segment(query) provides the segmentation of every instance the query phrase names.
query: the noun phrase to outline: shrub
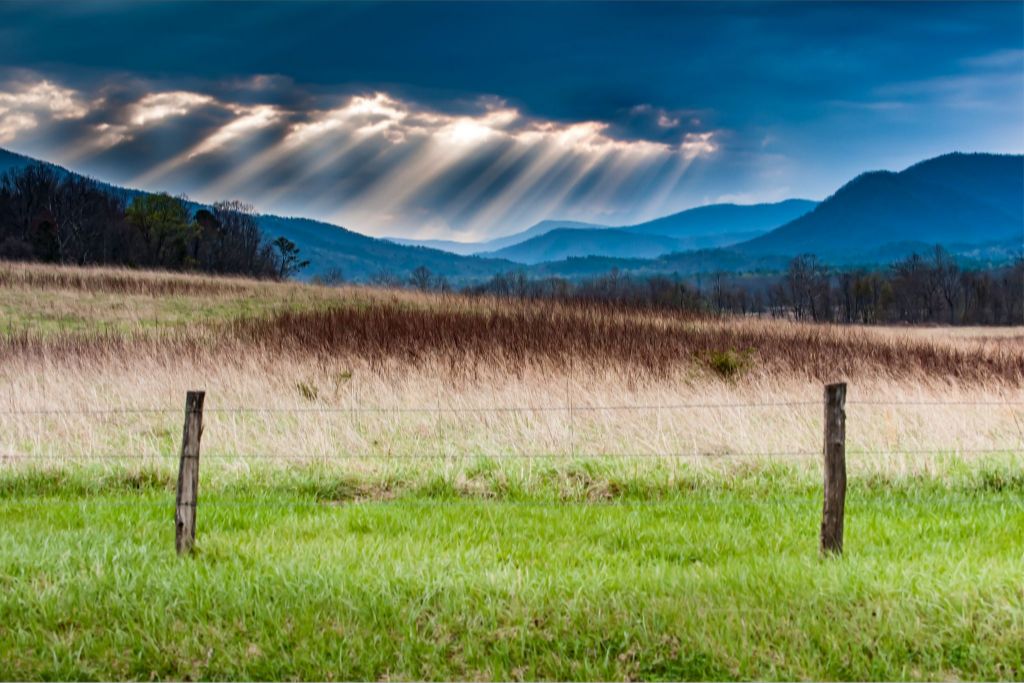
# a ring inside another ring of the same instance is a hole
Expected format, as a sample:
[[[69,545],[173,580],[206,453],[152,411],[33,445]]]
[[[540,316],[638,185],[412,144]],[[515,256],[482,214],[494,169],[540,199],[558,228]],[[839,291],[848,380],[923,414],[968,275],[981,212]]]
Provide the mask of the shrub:
[[[752,352],[750,349],[739,352],[729,349],[724,351],[712,351],[709,355],[707,363],[714,372],[724,379],[733,379],[737,377],[749,368],[752,362]]]

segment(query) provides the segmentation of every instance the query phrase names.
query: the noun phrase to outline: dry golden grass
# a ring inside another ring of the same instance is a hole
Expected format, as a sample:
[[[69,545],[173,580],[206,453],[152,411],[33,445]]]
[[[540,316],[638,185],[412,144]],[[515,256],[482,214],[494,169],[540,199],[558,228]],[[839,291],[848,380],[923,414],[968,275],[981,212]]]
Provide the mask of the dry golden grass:
[[[14,320],[31,320],[34,301],[61,301],[74,324],[13,325],[0,342],[0,447],[10,462],[116,461],[173,455],[178,445],[184,392],[197,387],[208,391],[204,455],[235,468],[270,459],[281,464],[324,461],[372,472],[427,457],[434,463],[483,456],[530,468],[531,463],[606,456],[634,469],[696,462],[726,467],[763,459],[815,463],[820,448],[822,383],[835,380],[849,381],[848,438],[851,466],[901,472],[926,470],[941,460],[981,458],[991,451],[1020,455],[1024,441],[1024,342],[1019,331],[826,327],[772,320],[694,319],[671,314],[492,300],[349,287],[340,289],[172,274],[6,265],[0,268],[0,303]]]

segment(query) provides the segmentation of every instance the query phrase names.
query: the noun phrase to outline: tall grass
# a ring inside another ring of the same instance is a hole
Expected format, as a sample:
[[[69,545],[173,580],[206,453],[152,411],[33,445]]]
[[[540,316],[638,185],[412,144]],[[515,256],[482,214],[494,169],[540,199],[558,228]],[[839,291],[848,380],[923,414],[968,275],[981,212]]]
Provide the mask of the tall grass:
[[[586,305],[462,301],[450,297],[427,300],[428,306],[410,306],[406,301],[383,298],[360,305],[342,301],[332,307],[301,311],[284,311],[191,327],[139,331],[95,330],[39,335],[29,331],[14,331],[0,339],[0,358],[28,357],[79,360],[164,354],[188,357],[233,357],[251,351],[312,360],[343,356],[358,357],[375,366],[390,362],[418,366],[448,364],[453,375],[476,373],[490,365],[513,375],[530,366],[574,367],[581,371],[615,366],[657,375],[697,366],[717,370],[714,360],[731,354],[745,359],[741,365],[758,376],[800,376],[822,381],[838,378],[884,376],[895,380],[942,379],[977,384],[1000,382],[1012,386],[1024,386],[1024,353],[1014,339],[1005,343],[943,342],[859,328],[803,324],[769,320],[697,319],[650,313],[630,313]]]
[[[826,327],[775,321],[700,319],[660,314],[629,313],[584,305],[567,306],[528,302],[467,309],[443,304],[431,309],[412,309],[391,305],[298,312],[286,311],[267,318],[237,320],[229,326],[228,339],[283,354],[300,353],[329,356],[355,353],[372,360],[396,359],[415,365],[436,357],[449,360],[456,371],[492,364],[504,365],[511,371],[534,363],[570,365],[583,369],[621,365],[656,374],[705,361],[723,353],[746,353],[759,374],[800,375],[819,380],[877,374],[897,379],[927,377],[982,383],[995,380],[1017,385],[1024,383],[1024,354],[1014,348],[943,345],[917,339],[880,335],[849,327]]]
[[[204,387],[208,392],[208,452],[239,456],[270,455],[284,459],[347,456],[513,457],[777,454],[813,458],[820,448],[821,382],[850,380],[850,447],[906,467],[905,453],[956,453],[1019,449],[1023,440],[1020,402],[1024,402],[1024,340],[1014,335],[951,338],[887,329],[818,326],[773,320],[697,318],[593,306],[524,302],[354,288],[337,289],[180,275],[18,266],[5,268],[17,284],[0,284],[0,295],[17,316],[36,285],[102,290],[128,281],[117,303],[158,312],[177,296],[164,293],[167,286],[210,288],[188,304],[217,299],[219,288],[235,288],[283,308],[246,313],[204,310],[186,324],[150,324],[113,328],[88,321],[105,319],[109,300],[74,297],[78,326],[73,330],[16,330],[0,336],[0,452],[43,456],[158,455],[175,451],[184,390]],[[165,413],[102,414],[103,409],[134,410],[160,407]],[[742,358],[723,373],[720,358]]]

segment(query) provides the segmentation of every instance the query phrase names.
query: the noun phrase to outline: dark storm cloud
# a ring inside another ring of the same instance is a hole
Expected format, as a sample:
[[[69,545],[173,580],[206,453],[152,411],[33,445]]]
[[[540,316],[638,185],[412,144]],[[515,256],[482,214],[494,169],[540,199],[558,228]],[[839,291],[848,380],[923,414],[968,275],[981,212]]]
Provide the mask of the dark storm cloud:
[[[474,237],[552,216],[622,223],[720,198],[749,201],[795,195],[819,197],[864,168],[897,167],[952,148],[1020,152],[1024,146],[1024,6],[1019,3],[354,3],[107,3],[0,4],[0,145],[47,157],[115,181],[185,192],[203,200],[234,195],[271,210],[328,218],[377,232]]]

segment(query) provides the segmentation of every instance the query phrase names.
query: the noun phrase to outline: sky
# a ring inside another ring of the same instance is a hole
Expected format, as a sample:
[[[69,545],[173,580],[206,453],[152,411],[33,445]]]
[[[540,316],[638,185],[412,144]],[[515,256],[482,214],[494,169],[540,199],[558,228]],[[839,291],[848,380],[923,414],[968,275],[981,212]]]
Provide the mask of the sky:
[[[261,212],[311,217],[377,236],[479,240],[514,232],[546,218],[626,225],[712,202],[754,203],[796,197],[821,199],[864,170],[901,168],[948,151],[1024,153],[1024,2],[785,2],[518,3],[142,2],[0,2],[0,145],[117,184],[184,195],[201,202],[240,198]]]

